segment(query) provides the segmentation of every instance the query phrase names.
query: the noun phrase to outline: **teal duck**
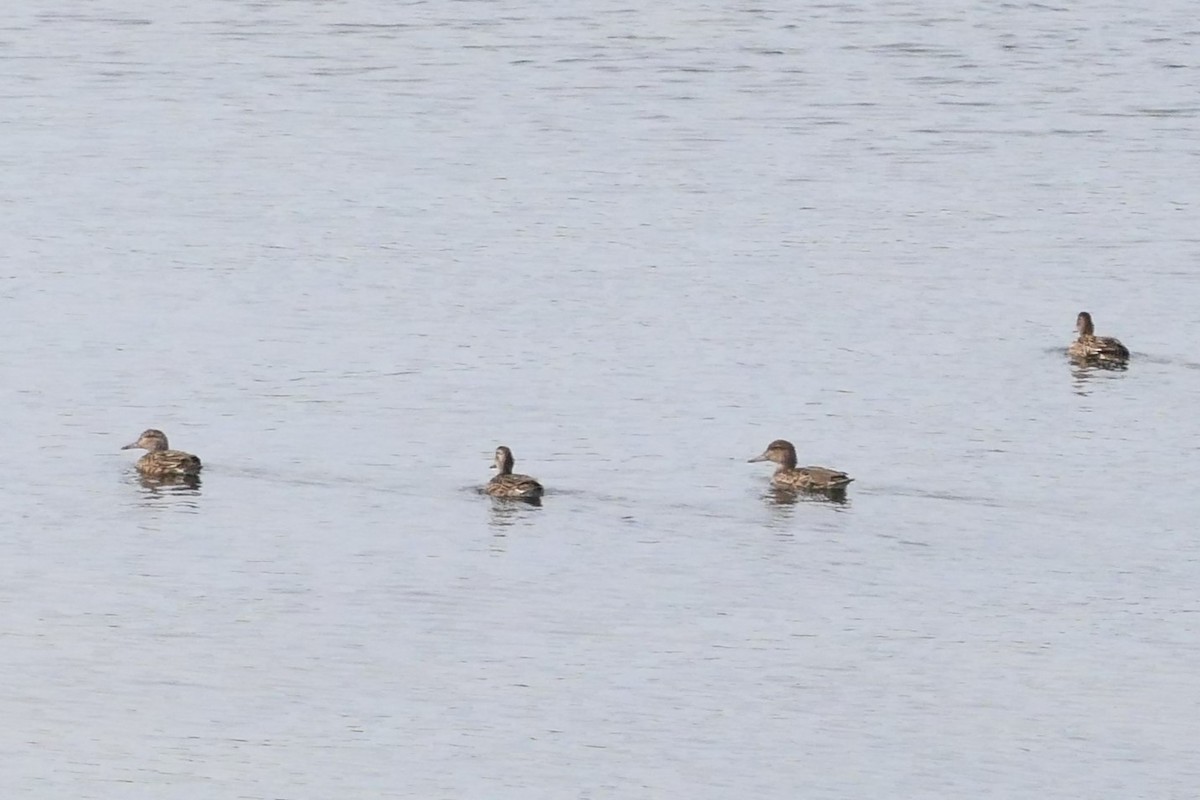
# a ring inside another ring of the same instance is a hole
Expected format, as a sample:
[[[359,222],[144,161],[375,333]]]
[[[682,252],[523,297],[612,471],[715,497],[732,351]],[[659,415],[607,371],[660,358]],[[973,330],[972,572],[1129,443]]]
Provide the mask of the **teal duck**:
[[[148,477],[195,476],[199,473],[202,467],[201,461],[197,456],[181,451],[169,449],[168,439],[162,431],[155,429],[146,429],[136,441],[121,448],[126,449],[140,448],[149,451],[136,462],[136,469],[143,475]]]
[[[1117,338],[1107,337],[1099,337],[1094,334],[1094,325],[1090,313],[1085,311],[1078,313],[1076,327],[1078,338],[1067,348],[1070,357],[1079,361],[1114,363],[1124,363],[1131,357],[1128,350]]]
[[[794,446],[788,441],[780,439],[771,442],[762,454],[748,461],[752,462],[771,461],[778,465],[771,482],[774,487],[782,489],[794,489],[810,491],[835,491],[842,490],[853,480],[846,473],[819,466],[797,467],[797,458]]]
[[[485,493],[494,497],[534,501],[540,499],[544,493],[544,488],[538,481],[527,475],[513,473],[515,460],[511,450],[506,446],[499,446],[495,452],[493,468],[499,472],[484,486]]]

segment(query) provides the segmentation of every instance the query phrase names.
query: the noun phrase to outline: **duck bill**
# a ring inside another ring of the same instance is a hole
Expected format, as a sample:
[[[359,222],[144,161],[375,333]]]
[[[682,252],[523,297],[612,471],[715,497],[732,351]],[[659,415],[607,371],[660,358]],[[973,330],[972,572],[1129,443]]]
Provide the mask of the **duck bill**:
[[[753,458],[749,459],[747,463],[761,462],[769,460],[767,455],[768,454],[764,453],[760,455]]]
[[[135,449],[138,447],[138,443],[134,442],[126,445],[120,448],[122,450]]]

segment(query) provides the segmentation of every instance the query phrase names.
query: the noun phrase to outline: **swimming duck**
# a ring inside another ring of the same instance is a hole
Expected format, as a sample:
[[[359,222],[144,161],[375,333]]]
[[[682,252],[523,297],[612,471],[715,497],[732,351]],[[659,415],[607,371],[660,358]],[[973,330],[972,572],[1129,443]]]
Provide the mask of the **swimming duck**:
[[[538,481],[527,475],[513,473],[515,460],[511,450],[506,446],[500,446],[496,449],[493,468],[499,471],[485,486],[484,490],[486,494],[496,497],[533,501],[539,500],[544,493],[544,489]]]
[[[1094,326],[1090,313],[1085,311],[1079,313],[1077,317],[1076,330],[1080,336],[1069,346],[1068,355],[1076,360],[1107,362],[1126,362],[1131,354],[1120,341],[1111,337],[1098,337],[1094,335]]]
[[[121,448],[126,449],[140,448],[149,451],[136,462],[136,469],[143,475],[149,477],[194,476],[198,474],[203,466],[197,456],[181,451],[169,449],[168,440],[162,431],[155,429],[146,429],[136,441]]]
[[[761,455],[749,460],[751,462],[772,461],[778,465],[772,479],[772,484],[775,488],[814,491],[834,491],[843,490],[853,479],[842,472],[819,466],[797,467],[797,458],[794,446],[788,441],[780,439],[770,443]]]

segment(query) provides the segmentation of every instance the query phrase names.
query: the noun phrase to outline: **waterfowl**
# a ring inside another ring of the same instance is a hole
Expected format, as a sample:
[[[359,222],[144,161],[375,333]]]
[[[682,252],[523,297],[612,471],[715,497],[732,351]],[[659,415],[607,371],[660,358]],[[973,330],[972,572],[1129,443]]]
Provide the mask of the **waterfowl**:
[[[748,461],[752,462],[771,461],[778,465],[771,481],[773,487],[784,489],[796,489],[810,491],[835,491],[844,489],[852,480],[846,473],[819,466],[797,467],[797,456],[793,444],[786,440],[779,439],[770,443],[762,454]]]
[[[136,462],[136,468],[144,476],[149,477],[196,476],[203,466],[197,456],[181,451],[169,449],[168,440],[162,431],[155,429],[146,429],[136,441],[121,448],[122,450],[140,448],[149,451]]]
[[[511,450],[506,446],[499,446],[496,450],[492,469],[499,471],[484,487],[485,493],[494,497],[534,501],[539,500],[544,493],[544,488],[538,481],[527,475],[513,473],[515,460]]]
[[[1123,363],[1129,359],[1130,354],[1127,348],[1116,338],[1095,336],[1093,321],[1088,311],[1078,313],[1076,327],[1078,337],[1067,350],[1070,357],[1078,360],[1114,363]]]

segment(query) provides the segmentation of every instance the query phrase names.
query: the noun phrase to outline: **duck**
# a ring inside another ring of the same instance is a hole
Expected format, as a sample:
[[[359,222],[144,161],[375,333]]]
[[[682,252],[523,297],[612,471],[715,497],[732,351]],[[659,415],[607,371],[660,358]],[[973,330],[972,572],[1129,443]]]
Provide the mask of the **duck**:
[[[834,492],[843,490],[853,479],[843,472],[820,466],[797,467],[797,458],[794,445],[787,440],[777,439],[769,444],[762,454],[754,458],[749,459],[749,463],[767,461],[773,462],[778,465],[771,481],[772,486],[779,489]]]
[[[515,460],[510,447],[501,445],[495,451],[493,467],[498,473],[484,486],[484,492],[493,497],[533,501],[538,501],[544,495],[544,488],[537,480],[527,475],[513,473]]]
[[[1091,361],[1113,363],[1124,363],[1131,357],[1128,349],[1116,338],[1095,336],[1093,320],[1089,312],[1083,311],[1078,314],[1076,325],[1078,337],[1068,348],[1068,353],[1071,358],[1082,361]]]
[[[202,467],[200,459],[196,456],[186,452],[170,449],[166,435],[158,429],[147,429],[141,433],[137,440],[121,448],[122,450],[140,448],[149,451],[136,462],[136,468],[143,476],[155,478],[182,476],[190,477],[198,475]]]

